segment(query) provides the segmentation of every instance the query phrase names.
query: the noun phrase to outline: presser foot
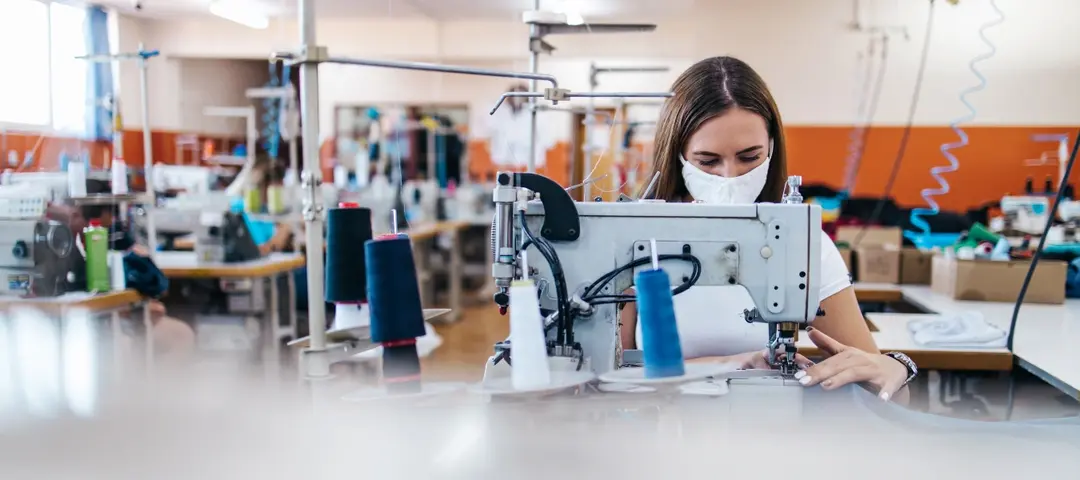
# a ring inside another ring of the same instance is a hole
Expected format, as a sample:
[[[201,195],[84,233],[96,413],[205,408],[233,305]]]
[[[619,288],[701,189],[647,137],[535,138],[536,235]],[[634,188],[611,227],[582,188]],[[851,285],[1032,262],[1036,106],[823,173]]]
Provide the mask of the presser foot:
[[[780,376],[787,378],[793,378],[795,374],[800,370],[795,361],[796,352],[792,351],[779,352],[776,347],[770,346],[767,360],[770,365],[779,372]]]

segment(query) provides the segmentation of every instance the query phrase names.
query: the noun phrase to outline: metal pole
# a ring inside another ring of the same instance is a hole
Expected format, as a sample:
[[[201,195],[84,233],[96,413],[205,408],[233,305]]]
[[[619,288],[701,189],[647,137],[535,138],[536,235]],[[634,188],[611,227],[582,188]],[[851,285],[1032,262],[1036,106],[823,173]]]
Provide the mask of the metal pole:
[[[305,63],[301,66],[299,80],[301,92],[301,114],[303,149],[303,171],[301,181],[305,194],[303,213],[306,224],[305,233],[307,253],[308,315],[310,342],[304,361],[308,378],[321,378],[329,376],[329,357],[326,347],[326,327],[324,296],[324,277],[322,201],[321,196],[321,174],[319,156],[319,120],[318,63]],[[315,23],[314,0],[298,0],[300,24],[301,51],[306,54],[317,53]]]
[[[141,113],[143,126],[144,172],[144,179],[150,208],[156,207],[156,194],[152,180],[152,170],[154,165],[149,111],[148,86],[148,70],[147,57],[144,53],[144,46],[141,42],[138,46],[139,52],[138,63],[140,74]],[[156,223],[153,214],[147,214],[147,234],[148,246],[151,252],[157,251],[159,245],[157,241]]]
[[[586,172],[590,170],[588,165],[592,158],[593,147],[591,134],[595,109],[595,90],[598,86],[598,75],[606,73],[647,73],[668,72],[670,68],[661,66],[647,67],[608,67],[600,68],[591,62],[589,81],[590,86],[589,95],[578,95],[589,97],[587,120],[585,134]],[[583,187],[583,201],[590,201],[592,183],[586,179],[581,179],[585,183]],[[609,128],[614,129],[617,119],[613,118]],[[616,164],[623,163],[617,159]]]
[[[592,132],[594,124],[595,108],[595,97],[589,97],[586,111],[585,122],[584,121],[585,129],[583,152],[583,159],[585,163],[583,170],[583,174],[587,174],[590,170],[589,166],[592,161],[593,144],[592,143]],[[597,86],[597,68],[594,63],[590,63],[590,70],[589,93],[594,93]],[[583,186],[583,192],[582,199],[587,202],[591,200],[591,183],[588,178],[582,178]],[[612,117],[612,123],[616,120]]]
[[[530,97],[529,102],[529,124],[530,128],[529,147],[529,157],[527,165],[527,172],[532,173],[536,172],[537,138],[538,129],[537,120],[536,97]],[[538,67],[540,44],[540,28],[538,24],[534,23],[530,23],[530,37],[529,41],[530,55],[530,62],[529,71],[534,75],[538,73]],[[529,81],[529,92],[536,92],[537,88],[537,83],[535,79]],[[540,0],[533,0],[533,11],[540,11]]]
[[[669,92],[564,92],[563,97],[568,98],[587,98],[591,97],[596,98],[670,98],[673,94]],[[513,97],[538,98],[543,98],[545,94],[534,92],[504,92],[488,114],[493,114],[502,106],[506,99]]]
[[[536,73],[520,72],[440,64],[421,62],[395,61],[360,58],[340,57],[329,57],[317,60],[305,59],[300,59],[295,62],[303,65],[323,63],[331,63],[395,69],[447,73],[534,80],[549,82],[554,89],[558,87],[557,79],[553,75]],[[277,52],[270,58],[274,60],[283,59],[287,61],[294,56],[290,53]]]

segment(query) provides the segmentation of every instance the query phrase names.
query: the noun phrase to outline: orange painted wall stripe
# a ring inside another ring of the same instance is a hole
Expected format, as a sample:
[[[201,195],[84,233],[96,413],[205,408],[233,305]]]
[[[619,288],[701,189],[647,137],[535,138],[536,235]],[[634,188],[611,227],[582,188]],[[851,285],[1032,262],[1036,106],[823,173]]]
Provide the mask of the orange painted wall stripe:
[[[969,137],[970,145],[953,151],[960,163],[960,170],[944,175],[950,187],[950,193],[934,198],[943,210],[962,210],[1000,199],[1006,193],[1022,194],[1026,177],[1033,176],[1037,191],[1041,189],[1047,176],[1057,177],[1058,166],[1029,167],[1024,165],[1025,160],[1036,158],[1043,152],[1057,149],[1056,144],[1038,143],[1031,140],[1032,135],[1066,133],[1074,141],[1078,127],[994,126],[964,127]],[[803,176],[804,183],[823,183],[838,188],[842,186],[850,127],[792,126],[786,128],[789,156],[789,171]],[[957,141],[958,137],[948,126],[914,127],[891,195],[899,205],[911,207],[926,205],[919,191],[937,186],[929,171],[931,167],[949,164],[940,151],[941,144]],[[903,126],[870,128],[865,152],[853,194],[860,196],[878,196],[884,191],[902,137]],[[1080,172],[1074,172],[1070,184],[1080,178]]]
[[[1031,136],[1039,134],[1066,134],[1075,141],[1077,126],[978,126],[964,128],[970,139],[970,146],[954,151],[961,164],[959,171],[945,175],[950,187],[950,193],[935,198],[943,209],[962,210],[1000,199],[1006,193],[1022,193],[1026,178],[1033,177],[1036,190],[1041,190],[1046,177],[1057,178],[1057,165],[1034,167],[1025,165],[1025,160],[1039,157],[1043,152],[1056,151],[1056,145],[1031,141]],[[815,126],[791,125],[786,127],[789,156],[789,171],[803,176],[805,184],[818,183],[840,189],[842,183],[851,128],[842,126]],[[913,128],[904,159],[891,195],[902,206],[912,207],[925,205],[919,191],[936,185],[929,173],[930,167],[948,164],[940,152],[941,144],[957,140],[955,133],[948,126],[923,126]],[[869,130],[865,153],[853,194],[859,196],[877,196],[883,193],[903,132],[902,126],[876,126]],[[94,165],[98,165],[109,145],[69,138],[47,137],[40,148],[33,170],[55,170],[61,150],[72,152],[88,147]],[[561,142],[548,150],[546,174],[565,184],[569,178],[568,143]],[[159,163],[176,163],[175,141],[180,132],[156,131],[152,133],[155,160]],[[482,176],[494,170],[485,140],[473,140],[468,143],[471,174]],[[129,165],[142,164],[142,139],[140,131],[124,131],[125,158]],[[6,147],[20,153],[31,148],[38,138],[36,134],[7,133]],[[324,143],[322,151],[325,181],[332,179],[332,146]],[[1070,181],[1075,184],[1080,178],[1079,168]],[[7,151],[0,153],[0,161],[6,162]]]

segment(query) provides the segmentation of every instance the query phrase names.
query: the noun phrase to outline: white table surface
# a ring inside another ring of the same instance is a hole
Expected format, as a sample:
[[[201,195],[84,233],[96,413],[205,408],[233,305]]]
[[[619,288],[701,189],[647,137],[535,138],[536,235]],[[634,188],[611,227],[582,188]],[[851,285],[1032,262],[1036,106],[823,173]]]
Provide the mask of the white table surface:
[[[275,264],[279,262],[292,260],[302,256],[298,253],[280,253],[276,252],[260,258],[248,261],[231,263],[209,262],[200,262],[194,252],[184,251],[166,251],[153,253],[153,261],[159,268],[164,269],[205,268],[211,267],[232,268],[249,268]]]
[[[1075,397],[1080,390],[1080,356],[1074,351],[1080,340],[1080,299],[1068,299],[1062,305],[1024,304],[1019,313],[1012,352],[1020,361],[1021,366]],[[905,300],[925,310],[937,313],[949,313],[967,311],[979,311],[988,322],[1008,332],[1015,304],[1006,302],[958,301],[934,292],[927,286],[900,286]],[[915,345],[906,329],[906,322],[912,318],[917,318],[920,314],[868,314],[869,319],[881,330],[873,334],[881,350],[944,350],[939,347],[929,349]],[[951,348],[946,351],[960,351],[972,349]],[[996,351],[992,349],[977,349],[974,351]],[[801,338],[800,345],[806,341]]]

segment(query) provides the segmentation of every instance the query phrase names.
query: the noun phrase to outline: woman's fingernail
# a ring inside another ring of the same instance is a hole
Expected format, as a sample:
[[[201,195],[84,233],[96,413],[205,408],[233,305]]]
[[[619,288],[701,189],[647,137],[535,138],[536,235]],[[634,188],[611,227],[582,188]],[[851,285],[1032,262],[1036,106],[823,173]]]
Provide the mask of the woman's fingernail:
[[[794,378],[798,380],[801,379],[807,375],[805,372],[806,371],[799,370],[801,371],[797,371],[794,375]]]
[[[804,386],[808,385],[812,380],[813,379],[809,376],[804,376],[800,378],[798,378],[799,383]]]
[[[882,391],[879,396],[883,401],[888,402],[890,398],[890,394],[888,392]]]
[[[809,327],[806,327],[806,331],[809,332],[814,330],[815,329],[811,326],[807,326]]]
[[[832,386],[833,382],[831,380],[827,380],[823,382],[822,385],[825,388],[829,388]]]

